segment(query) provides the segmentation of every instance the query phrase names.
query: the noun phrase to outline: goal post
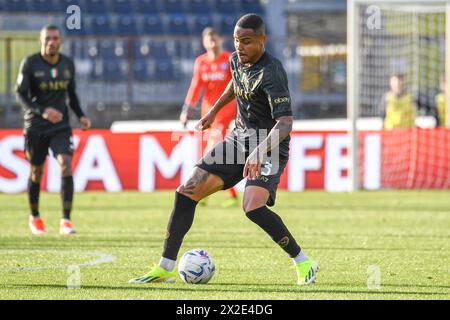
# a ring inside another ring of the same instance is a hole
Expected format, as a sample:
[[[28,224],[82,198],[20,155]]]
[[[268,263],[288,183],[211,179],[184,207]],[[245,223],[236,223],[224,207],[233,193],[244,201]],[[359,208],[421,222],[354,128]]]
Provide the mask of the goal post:
[[[381,122],[384,111],[380,106],[383,96],[389,89],[389,77],[394,74],[401,74],[417,109],[417,116],[430,116],[434,111],[437,118],[437,108],[433,109],[436,97],[439,93],[441,76],[446,78],[444,96],[447,108],[445,120],[441,119],[446,127],[450,126],[450,0],[347,0],[347,111],[349,139],[349,191],[355,191],[362,188],[362,176],[361,151],[362,147],[361,132],[365,130],[360,118],[376,118]],[[399,146],[413,139],[416,144],[418,140],[414,132],[399,132],[392,134]],[[410,167],[414,167],[419,160],[409,157]],[[408,186],[417,184],[408,181]]]

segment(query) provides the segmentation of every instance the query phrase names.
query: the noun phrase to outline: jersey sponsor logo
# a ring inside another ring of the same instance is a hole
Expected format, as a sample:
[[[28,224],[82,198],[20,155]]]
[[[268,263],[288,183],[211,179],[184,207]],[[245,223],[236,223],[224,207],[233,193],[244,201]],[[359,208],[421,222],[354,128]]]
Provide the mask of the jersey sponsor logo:
[[[256,95],[254,92],[248,92],[238,86],[239,85],[234,84],[234,89],[236,96],[242,97],[243,98],[248,101],[251,101],[255,99]]]
[[[213,72],[211,73],[203,73],[202,76],[202,80],[205,81],[220,81],[225,80],[225,74],[221,72]]]
[[[48,86],[46,82],[41,82],[39,85],[40,90],[43,91],[47,90],[48,88]]]
[[[276,104],[286,103],[290,103],[290,97],[279,97],[277,98],[272,101]]]
[[[256,179],[265,182],[263,183],[267,183],[269,180],[269,178],[265,176],[261,175],[256,178]]]
[[[48,90],[67,90],[69,82],[69,80],[63,80],[59,81],[54,81],[42,82],[39,84],[39,88],[43,91]]]

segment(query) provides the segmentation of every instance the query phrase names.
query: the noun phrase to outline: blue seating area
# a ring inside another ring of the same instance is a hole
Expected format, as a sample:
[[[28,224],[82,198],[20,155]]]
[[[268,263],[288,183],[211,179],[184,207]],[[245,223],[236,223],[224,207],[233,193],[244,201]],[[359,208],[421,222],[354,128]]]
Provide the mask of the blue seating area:
[[[264,13],[263,6],[260,0],[0,0],[0,13],[5,14],[49,15],[61,14],[71,5],[79,5],[82,16],[82,25],[80,30],[65,30],[66,41],[65,50],[74,58],[90,61],[91,67],[89,74],[90,80],[114,82],[131,79],[135,81],[178,81],[180,60],[192,60],[203,51],[200,36],[203,29],[208,26],[213,26],[226,36],[225,46],[226,50],[234,50],[231,37],[235,23],[242,14],[249,12]],[[73,36],[75,41],[69,41]],[[80,37],[86,37],[81,42]]]

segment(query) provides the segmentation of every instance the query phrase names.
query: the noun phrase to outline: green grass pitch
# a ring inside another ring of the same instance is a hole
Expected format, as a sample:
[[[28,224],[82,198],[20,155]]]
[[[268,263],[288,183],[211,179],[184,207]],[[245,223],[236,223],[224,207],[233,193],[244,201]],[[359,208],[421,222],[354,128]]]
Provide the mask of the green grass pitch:
[[[0,195],[0,299],[267,299],[450,299],[450,193],[446,191],[381,191],[383,192],[337,193],[313,192],[297,193],[279,192],[275,210],[283,219],[306,253],[316,259],[320,267],[317,283],[307,287],[296,287],[296,275],[292,262],[278,246],[261,230],[246,218],[241,209],[223,209],[218,205],[227,196],[223,192],[211,197],[207,207],[198,207],[193,226],[186,237],[180,253],[193,248],[204,248],[213,256],[218,270],[208,285],[186,285],[179,279],[173,284],[130,285],[127,280],[146,272],[160,257],[164,232],[173,202],[173,192],[141,193],[126,192],[114,194],[96,193],[77,194],[75,199],[74,222],[79,234],[71,236],[58,236],[60,202],[58,194],[42,194],[41,211],[49,233],[45,236],[31,236],[27,224],[27,211],[26,194]],[[68,266],[76,266],[80,271],[80,288],[67,288],[76,275]]]

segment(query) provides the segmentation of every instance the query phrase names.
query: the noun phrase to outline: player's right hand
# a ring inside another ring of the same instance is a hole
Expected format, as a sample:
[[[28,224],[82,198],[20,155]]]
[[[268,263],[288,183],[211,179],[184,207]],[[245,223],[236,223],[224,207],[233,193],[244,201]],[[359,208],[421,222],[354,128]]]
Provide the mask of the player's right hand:
[[[54,124],[59,122],[62,120],[63,116],[63,114],[59,111],[56,109],[52,107],[47,107],[44,111],[42,115],[43,118],[49,121]]]
[[[182,111],[180,115],[180,118],[179,119],[184,129],[185,128],[186,128],[188,117],[188,116],[187,112],[183,111]]]
[[[202,131],[207,129],[211,126],[215,119],[216,114],[210,111],[211,112],[209,112],[199,120],[195,127],[196,130],[198,131]]]

